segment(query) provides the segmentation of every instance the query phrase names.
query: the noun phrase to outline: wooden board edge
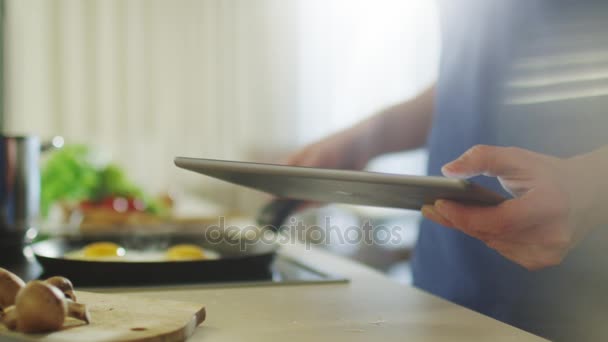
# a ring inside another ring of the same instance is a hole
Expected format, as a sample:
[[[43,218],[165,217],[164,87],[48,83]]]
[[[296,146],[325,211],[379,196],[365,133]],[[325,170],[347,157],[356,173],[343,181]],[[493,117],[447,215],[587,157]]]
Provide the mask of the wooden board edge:
[[[200,310],[193,315],[191,319],[183,328],[163,334],[151,337],[139,339],[128,340],[128,342],[170,342],[185,341],[193,335],[197,327],[201,325],[206,318],[206,307],[203,306]]]

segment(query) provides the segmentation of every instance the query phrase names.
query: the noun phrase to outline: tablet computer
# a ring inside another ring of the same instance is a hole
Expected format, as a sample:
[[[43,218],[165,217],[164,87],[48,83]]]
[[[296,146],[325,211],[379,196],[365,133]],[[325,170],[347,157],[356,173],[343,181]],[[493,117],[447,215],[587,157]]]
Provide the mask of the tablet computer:
[[[358,171],[327,169],[256,163],[195,158],[177,157],[174,162],[178,167],[206,175],[218,179],[275,195],[281,198],[329,203],[340,203],[420,210],[423,205],[432,204],[439,199],[447,199],[471,204],[494,205],[506,200],[501,195],[465,180],[428,176],[417,176]]]

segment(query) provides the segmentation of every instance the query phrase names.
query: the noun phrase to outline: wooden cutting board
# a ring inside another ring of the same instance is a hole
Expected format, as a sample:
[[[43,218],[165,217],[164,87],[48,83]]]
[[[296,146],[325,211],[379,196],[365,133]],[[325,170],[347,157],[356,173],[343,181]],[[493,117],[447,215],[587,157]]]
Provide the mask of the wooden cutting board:
[[[64,327],[61,331],[43,335],[27,335],[11,332],[0,326],[0,338],[7,336],[19,341],[58,342],[83,342],[112,341],[163,342],[184,341],[194,333],[195,328],[205,320],[206,313],[204,305],[194,303],[162,300],[125,294],[102,294],[77,291],[78,302],[87,304],[91,315],[91,324],[83,325],[80,321],[68,319]]]

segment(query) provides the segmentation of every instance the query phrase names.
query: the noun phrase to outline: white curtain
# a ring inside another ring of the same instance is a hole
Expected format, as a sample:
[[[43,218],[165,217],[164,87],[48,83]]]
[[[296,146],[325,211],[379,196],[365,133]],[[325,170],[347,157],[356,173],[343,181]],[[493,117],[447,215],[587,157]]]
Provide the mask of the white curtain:
[[[58,134],[65,136],[66,141],[91,144],[105,151],[126,168],[134,179],[152,192],[187,188],[204,194],[237,210],[255,209],[259,204],[253,193],[176,169],[172,164],[173,157],[179,155],[229,159],[273,161],[299,146],[353,122],[383,106],[413,95],[433,80],[438,56],[437,23],[434,2],[425,0],[39,0],[6,0],[6,127],[8,132],[48,137]]]

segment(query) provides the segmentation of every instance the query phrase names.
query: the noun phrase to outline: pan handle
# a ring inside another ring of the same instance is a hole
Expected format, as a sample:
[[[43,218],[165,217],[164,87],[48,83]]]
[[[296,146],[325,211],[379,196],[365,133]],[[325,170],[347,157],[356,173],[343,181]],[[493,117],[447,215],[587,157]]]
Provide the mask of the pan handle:
[[[276,232],[278,232],[286,219],[302,205],[304,201],[289,199],[277,199],[273,200],[261,209],[257,217],[257,222],[260,227],[267,227]]]

